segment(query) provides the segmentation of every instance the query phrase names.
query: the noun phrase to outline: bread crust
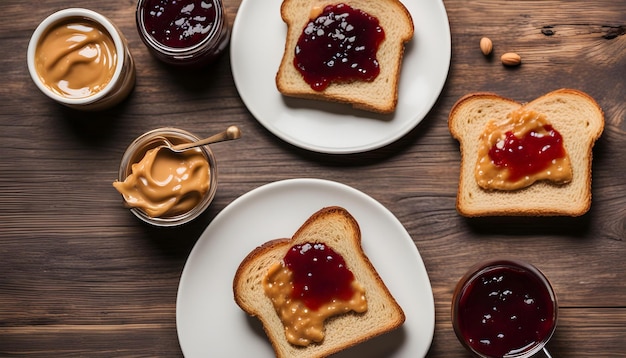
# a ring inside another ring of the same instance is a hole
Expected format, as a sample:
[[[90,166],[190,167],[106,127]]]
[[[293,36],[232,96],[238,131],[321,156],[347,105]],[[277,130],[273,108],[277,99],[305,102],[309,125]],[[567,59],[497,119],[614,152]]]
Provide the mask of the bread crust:
[[[277,357],[325,357],[395,329],[404,323],[405,317],[404,313],[387,288],[362,249],[360,230],[357,221],[342,207],[333,206],[323,208],[309,217],[290,239],[277,239],[269,241],[256,248],[243,259],[234,277],[233,288],[235,302],[247,313],[258,318],[263,323],[263,328],[271,343]],[[297,347],[287,342],[284,332],[284,328],[270,300],[264,293],[261,281],[272,263],[281,261],[292,246],[312,240],[325,243],[344,258],[347,266],[353,273],[356,279],[365,289],[368,305],[368,311],[358,314],[353,312],[329,318],[325,323],[326,336],[321,343],[314,343],[306,347]],[[324,235],[324,225],[339,225],[346,228],[348,232],[338,234],[341,238],[329,238]],[[382,312],[378,307],[385,307]]]
[[[287,25],[287,35],[282,59],[275,78],[277,89],[285,96],[351,104],[355,108],[378,113],[390,113],[395,111],[398,98],[398,86],[404,50],[404,44],[413,37],[414,27],[412,18],[409,12],[399,0],[379,0],[375,1],[363,0],[284,0],[281,6],[281,17]],[[378,19],[386,35],[379,48],[377,55],[380,65],[380,73],[372,82],[356,81],[344,83],[331,83],[324,91],[315,91],[305,81],[293,64],[295,47],[304,27],[309,21],[310,9],[340,3],[344,3],[356,9],[362,10]]]
[[[457,101],[450,110],[448,124],[451,135],[460,142],[461,166],[456,205],[457,211],[462,215],[470,217],[481,216],[581,216],[589,210],[591,203],[591,186],[592,148],[604,129],[604,115],[602,109],[590,95],[576,89],[562,88],[543,95],[525,104],[488,92],[479,92],[466,94]],[[573,179],[569,184],[555,185],[545,181],[537,182],[527,188],[511,191],[486,190],[479,187],[475,179],[474,172],[477,156],[476,149],[479,135],[490,120],[503,118],[509,113],[521,107],[545,114],[548,121],[562,134],[565,148],[572,160]]]

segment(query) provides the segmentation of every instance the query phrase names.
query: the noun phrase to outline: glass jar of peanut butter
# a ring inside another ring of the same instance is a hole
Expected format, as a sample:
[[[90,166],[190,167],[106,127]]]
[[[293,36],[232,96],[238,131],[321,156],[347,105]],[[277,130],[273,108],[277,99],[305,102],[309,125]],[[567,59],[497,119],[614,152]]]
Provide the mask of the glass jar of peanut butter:
[[[101,110],[114,106],[127,97],[134,87],[135,81],[135,66],[125,38],[118,28],[107,18],[97,12],[80,8],[69,8],[54,13],[42,21],[32,35],[27,52],[28,68],[33,81],[44,94],[61,104],[78,110]]]
[[[223,5],[222,0],[139,0],[136,9],[136,23],[140,37],[154,57],[168,64],[195,68],[209,64],[219,56],[226,48],[230,37],[230,33]]]
[[[204,212],[213,200],[217,187],[217,170],[215,157],[209,146],[203,146],[176,153],[167,148],[166,141],[173,145],[198,141],[198,137],[182,129],[166,127],[152,130],[140,136],[129,145],[122,158],[117,180],[112,184],[124,198],[124,203],[136,217],[149,224],[162,227],[182,225],[196,218]]]

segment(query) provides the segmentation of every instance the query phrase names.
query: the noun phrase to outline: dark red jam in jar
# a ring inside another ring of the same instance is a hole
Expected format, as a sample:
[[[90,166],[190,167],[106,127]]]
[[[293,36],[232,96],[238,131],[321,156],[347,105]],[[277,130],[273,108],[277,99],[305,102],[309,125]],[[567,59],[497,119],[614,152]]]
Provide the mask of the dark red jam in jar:
[[[326,245],[321,243],[307,243],[291,247],[284,259],[285,266],[293,272],[293,286],[292,297],[299,299],[310,309],[316,310],[323,305],[329,303],[334,299],[347,300],[351,299],[354,293],[352,286],[354,277],[351,271],[347,268],[343,257]]]
[[[484,357],[518,357],[537,352],[549,340],[556,326],[557,310],[556,298],[546,278],[535,268],[528,264],[511,261],[491,262],[463,278],[457,287],[453,301],[453,323],[456,334],[463,343],[474,352]]]
[[[223,52],[227,45],[230,35],[221,0],[139,0],[137,5],[136,18],[139,33],[143,41],[154,56],[167,63],[178,65],[202,65],[210,62]]]
[[[497,145],[492,147],[489,152],[489,156],[495,165],[499,167],[505,167],[509,169],[509,175],[508,180],[512,181],[516,181],[526,176],[538,173],[549,167],[554,159],[562,158],[566,156],[566,152],[563,145],[563,140],[561,134],[550,125],[546,125],[541,128],[541,133],[536,130],[529,131],[524,137],[520,138],[516,137],[511,131],[505,132],[506,137],[502,145]]]
[[[384,32],[376,18],[362,11],[343,4],[326,6],[320,15],[305,26],[296,46],[294,64],[311,88],[318,91],[324,90],[332,82],[345,82],[358,80],[371,81],[377,77],[380,72],[379,64],[376,55],[380,44],[385,36]]]

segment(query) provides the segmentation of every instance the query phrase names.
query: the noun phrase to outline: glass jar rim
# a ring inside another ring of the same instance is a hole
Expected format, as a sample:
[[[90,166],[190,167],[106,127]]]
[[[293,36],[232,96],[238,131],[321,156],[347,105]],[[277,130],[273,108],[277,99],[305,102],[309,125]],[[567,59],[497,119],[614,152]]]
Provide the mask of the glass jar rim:
[[[120,79],[126,60],[126,51],[124,42],[116,26],[106,17],[92,10],[81,8],[67,8],[56,12],[45,18],[37,27],[33,33],[29,42],[27,52],[27,63],[30,75],[33,81],[40,90],[49,97],[63,104],[73,106],[78,106],[91,104],[100,100],[108,95],[116,87],[115,85]],[[40,77],[35,64],[35,57],[37,48],[43,36],[54,26],[69,19],[85,19],[102,26],[115,45],[116,55],[116,67],[110,80],[104,88],[92,95],[78,98],[69,98],[55,92],[43,83]]]
[[[190,57],[206,48],[211,46],[220,40],[220,33],[224,19],[222,6],[215,6],[216,14],[216,20],[211,29],[202,40],[192,46],[184,47],[176,47],[168,46],[158,41],[150,34],[145,25],[144,12],[144,5],[147,0],[139,0],[136,9],[136,22],[140,33],[147,44],[154,50],[168,56],[180,58]],[[218,0],[210,0],[214,3]]]

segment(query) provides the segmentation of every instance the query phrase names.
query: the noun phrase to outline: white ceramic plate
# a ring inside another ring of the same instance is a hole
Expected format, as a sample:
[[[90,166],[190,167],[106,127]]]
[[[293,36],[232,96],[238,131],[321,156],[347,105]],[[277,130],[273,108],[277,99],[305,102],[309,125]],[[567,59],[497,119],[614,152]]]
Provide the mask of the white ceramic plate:
[[[427,114],[435,103],[445,83],[449,68],[451,51],[450,30],[446,11],[442,0],[402,0],[411,14],[415,25],[414,37],[406,46],[401,73],[398,102],[395,114],[381,115],[353,109],[350,105],[329,103],[321,101],[304,100],[284,97],[276,89],[275,76],[282,57],[287,29],[280,16],[280,7],[282,0],[243,0],[234,21],[231,43],[231,64],[235,84],[244,103],[255,118],[272,133],[287,142],[304,149],[324,153],[344,154],[362,152],[379,148],[397,140],[414,128]]]
[[[291,237],[307,218],[322,207],[334,205],[343,206],[353,215],[361,227],[363,248],[383,280],[406,314],[406,320],[402,328],[340,353],[336,357],[392,357],[414,358],[426,355],[433,337],[435,320],[434,302],[429,279],[422,260],[410,236],[395,216],[378,202],[360,191],[339,183],[316,179],[292,179],[268,184],[251,191],[232,202],[211,222],[194,247],[183,270],[178,291],[176,310],[178,336],[182,351],[186,358],[226,357],[274,357],[274,352],[257,319],[247,316],[234,302],[232,287],[234,275],[241,261],[256,247],[271,239]]]

